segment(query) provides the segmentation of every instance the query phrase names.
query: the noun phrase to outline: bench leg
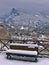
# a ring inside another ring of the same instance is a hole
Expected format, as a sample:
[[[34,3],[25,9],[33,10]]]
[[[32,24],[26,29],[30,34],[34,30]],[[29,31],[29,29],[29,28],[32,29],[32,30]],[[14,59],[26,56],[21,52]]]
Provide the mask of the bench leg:
[[[11,55],[9,54],[7,54],[7,59],[11,59]]]
[[[35,62],[37,62],[37,58],[35,58]]]

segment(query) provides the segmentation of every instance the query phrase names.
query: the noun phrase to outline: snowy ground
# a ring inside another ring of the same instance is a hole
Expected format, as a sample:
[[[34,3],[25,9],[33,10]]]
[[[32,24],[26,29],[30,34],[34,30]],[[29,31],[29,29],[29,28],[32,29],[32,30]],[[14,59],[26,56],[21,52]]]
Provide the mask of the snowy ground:
[[[0,65],[49,65],[49,58],[38,58],[38,62],[32,62],[24,61],[14,60],[10,60],[6,59],[6,54],[4,53],[0,53]]]

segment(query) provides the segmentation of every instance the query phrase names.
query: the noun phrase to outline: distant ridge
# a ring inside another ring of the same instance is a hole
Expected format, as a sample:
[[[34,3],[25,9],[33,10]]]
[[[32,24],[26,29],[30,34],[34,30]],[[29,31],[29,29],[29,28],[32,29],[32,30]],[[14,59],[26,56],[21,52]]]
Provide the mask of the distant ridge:
[[[31,28],[31,30],[40,34],[42,33],[43,34],[43,33],[49,33],[49,15],[48,12],[46,14],[45,11],[44,12],[42,11],[35,12],[31,14],[26,12],[23,12],[23,11],[18,10],[16,8],[12,8],[10,11],[8,11],[8,13],[6,13],[4,15],[0,17],[0,20],[7,23],[6,24],[10,24],[10,25],[22,25],[22,26],[29,26],[29,28]],[[32,28],[31,27],[32,27]]]

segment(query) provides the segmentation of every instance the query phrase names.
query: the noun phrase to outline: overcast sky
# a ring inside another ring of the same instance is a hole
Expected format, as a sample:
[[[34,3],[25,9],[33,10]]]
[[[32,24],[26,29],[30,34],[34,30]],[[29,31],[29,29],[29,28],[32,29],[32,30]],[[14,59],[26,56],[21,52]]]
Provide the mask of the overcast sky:
[[[9,10],[13,7],[22,9],[35,10],[49,10],[49,0],[0,0],[0,13],[3,13]]]

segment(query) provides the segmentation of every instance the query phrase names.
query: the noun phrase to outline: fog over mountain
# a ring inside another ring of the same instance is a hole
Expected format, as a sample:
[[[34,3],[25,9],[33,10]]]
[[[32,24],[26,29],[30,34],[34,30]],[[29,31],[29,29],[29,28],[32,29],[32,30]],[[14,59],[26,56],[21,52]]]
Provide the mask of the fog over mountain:
[[[45,11],[49,11],[49,0],[0,0],[0,15],[7,12],[9,10],[14,7],[18,9],[20,9],[26,11],[30,11],[30,12],[42,10]]]

